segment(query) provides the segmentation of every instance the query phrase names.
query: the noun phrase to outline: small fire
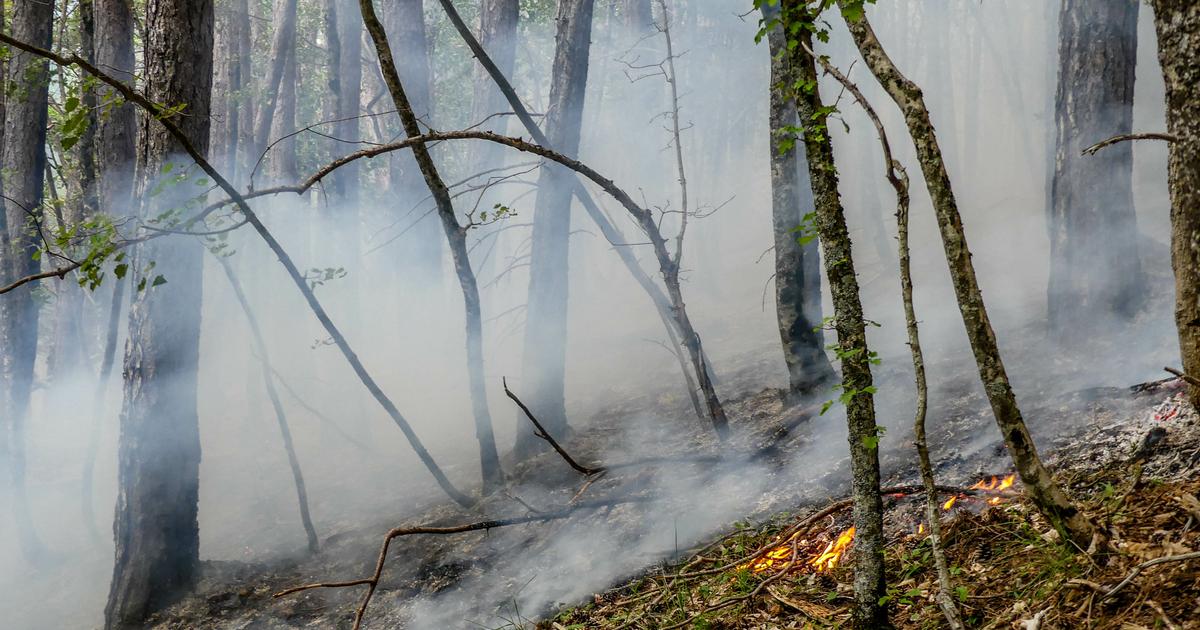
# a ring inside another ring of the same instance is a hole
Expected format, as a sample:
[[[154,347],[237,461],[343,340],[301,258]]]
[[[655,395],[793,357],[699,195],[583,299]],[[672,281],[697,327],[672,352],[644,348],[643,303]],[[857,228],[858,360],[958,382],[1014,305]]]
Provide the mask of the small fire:
[[[760,557],[748,563],[739,566],[740,570],[748,568],[754,573],[760,573],[777,566],[785,566],[791,558],[792,552],[792,548],[791,541],[800,533],[798,532],[782,544],[768,551]]]
[[[808,563],[815,567],[818,572],[831,570],[835,568],[848,547],[850,546],[853,541],[856,528],[852,526],[841,534],[832,542],[819,554]]]
[[[925,531],[925,525],[922,521],[922,523],[920,523],[917,531],[917,535],[923,535]]]
[[[952,496],[943,504],[942,509],[945,511],[949,511],[954,506],[957,501],[957,496]]]
[[[979,481],[969,489],[975,490],[979,490],[987,492],[996,491],[1002,491],[1011,487],[1015,481],[1015,474],[1011,474],[1003,478],[994,476],[988,481]]]

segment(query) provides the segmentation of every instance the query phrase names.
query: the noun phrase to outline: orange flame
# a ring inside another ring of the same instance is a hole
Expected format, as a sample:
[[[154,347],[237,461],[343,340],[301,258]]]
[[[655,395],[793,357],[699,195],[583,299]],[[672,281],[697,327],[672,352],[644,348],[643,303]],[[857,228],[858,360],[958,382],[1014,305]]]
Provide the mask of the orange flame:
[[[920,523],[917,531],[917,535],[920,535],[924,534],[925,529],[925,525],[922,521],[922,523]]]
[[[942,508],[944,511],[948,511],[954,506],[957,501],[957,496],[952,496],[943,504]]]
[[[852,526],[841,534],[820,553],[809,562],[810,565],[815,567],[817,571],[826,571],[834,569],[838,564],[842,556],[853,541],[855,533],[855,527]]]

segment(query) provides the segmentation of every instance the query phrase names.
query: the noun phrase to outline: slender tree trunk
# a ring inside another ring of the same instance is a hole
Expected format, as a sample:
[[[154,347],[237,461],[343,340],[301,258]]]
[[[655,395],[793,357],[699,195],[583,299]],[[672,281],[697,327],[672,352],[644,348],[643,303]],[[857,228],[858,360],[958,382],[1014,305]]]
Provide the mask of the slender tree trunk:
[[[1168,178],[1171,198],[1172,260],[1176,284],[1176,317],[1183,369],[1191,376],[1200,376],[1200,53],[1196,50],[1200,37],[1200,4],[1189,0],[1153,0],[1160,63],[1166,86],[1166,117],[1168,131],[1177,139],[1169,146]],[[1190,398],[1195,408],[1200,409],[1200,387],[1190,387]]]
[[[360,113],[360,94],[362,86],[362,41],[363,29],[361,17],[352,0],[338,0],[337,20],[340,49],[338,63],[337,118],[341,120],[335,127],[337,136],[343,140],[353,142],[359,140],[361,135],[360,121],[357,117]],[[348,165],[335,173],[336,189],[344,203],[343,212],[348,214],[344,222],[357,226],[358,219],[355,202],[357,198],[360,172],[357,165]],[[354,245],[357,249],[357,236],[354,236]]]
[[[502,74],[512,76],[515,68],[517,33],[519,18],[519,0],[483,0],[480,10],[481,20],[478,40]],[[472,123],[477,123],[491,116],[509,111],[504,96],[482,65],[477,65],[475,69]],[[503,148],[492,143],[477,143],[473,145],[472,165],[477,172],[497,167],[503,162]],[[507,128],[507,118],[498,115],[479,128],[503,134]]]
[[[34,256],[41,246],[36,232],[30,229],[35,221],[41,221],[46,155],[46,136],[49,75],[46,62],[29,54],[13,50],[6,75],[19,78],[19,89],[11,92],[6,102],[3,160],[5,206],[10,243],[10,272],[15,278],[36,273],[41,265]],[[5,411],[9,456],[7,464],[13,496],[11,508],[23,552],[34,558],[43,550],[36,535],[29,509],[25,479],[25,425],[33,385],[39,326],[39,307],[33,296],[34,283],[15,290],[6,297],[9,328],[4,350],[8,365],[8,407]],[[12,15],[12,37],[50,48],[53,29],[54,5],[48,2],[16,2]]]
[[[653,27],[653,21],[651,0],[620,0],[621,6],[622,24],[629,34],[637,36],[643,35]]]
[[[267,148],[269,141],[288,58],[293,52],[295,47],[297,12],[297,0],[276,0],[273,9],[275,27],[270,50],[271,65],[266,78],[262,99],[254,126],[254,142],[250,160],[252,169],[254,163]]]
[[[568,430],[565,407],[565,380],[567,331],[569,244],[571,205],[571,176],[565,169],[553,164],[545,164],[540,171],[534,211],[527,318],[522,361],[523,389],[528,392],[528,402],[551,435],[565,435]],[[551,147],[572,158],[578,154],[590,47],[593,0],[561,0],[558,5],[556,47],[552,69],[549,102],[544,130]],[[518,422],[517,450],[527,454],[542,446],[527,422]]]
[[[981,379],[1003,438],[1027,491],[1043,515],[1064,535],[1082,548],[1090,546],[1095,526],[1072,503],[1042,463],[1022,416],[1000,355],[994,331],[989,320],[971,258],[960,214],[933,127],[920,89],[900,72],[886,54],[865,16],[857,20],[847,20],[852,35],[868,67],[904,115],[933,204],[960,310],[975,357]]]
[[[228,280],[238,302],[246,318],[262,370],[265,387],[271,402],[280,432],[283,446],[287,456],[297,495],[300,519],[306,535],[308,550],[315,554],[319,548],[318,537],[310,515],[306,486],[286,416],[274,382],[272,366],[265,341],[251,307],[239,281],[227,259],[218,253],[215,256]]]
[[[1048,219],[1051,249],[1050,274],[1047,298],[1051,337],[1077,349],[1084,349],[1097,334],[1106,335],[1110,332],[1087,326],[1100,314],[1109,314],[1126,323],[1138,312],[1145,289],[1138,248],[1139,239],[1132,190],[1133,154],[1131,143],[1121,143],[1093,156],[1081,155],[1082,149],[1114,135],[1131,133],[1132,127],[1137,35],[1138,0],[1064,0],[1059,15],[1059,67],[1055,117],[1057,133],[1055,166],[1051,187],[1052,204]]]
[[[272,137],[281,139],[271,151],[270,159],[272,178],[275,182],[288,183],[297,181],[299,177],[297,162],[297,144],[295,136],[283,138],[296,130],[298,78],[296,53],[294,44],[286,53],[285,65],[277,102],[277,114],[274,118]]]
[[[116,217],[131,215],[132,174],[135,158],[135,110],[133,105],[118,101],[97,123],[97,168],[98,206],[101,211]],[[104,398],[115,357],[126,280],[114,280],[104,346],[92,407],[92,419],[82,477],[82,504],[85,523],[94,538],[99,538],[94,513],[94,471],[105,414]],[[134,22],[129,0],[95,0],[95,29],[94,52],[96,63],[108,69],[117,77],[132,83],[135,60],[133,45]],[[102,103],[121,98],[105,85],[97,89]]]
[[[788,130],[798,124],[793,92],[795,62],[791,58],[782,26],[777,25],[768,32],[768,47],[771,57],[770,107],[769,111],[770,155],[777,319],[784,357],[789,373],[790,393],[793,397],[802,396],[837,377],[823,348],[819,246],[815,234],[803,234],[797,230],[805,225],[805,215],[813,206],[812,191],[804,158],[804,145],[794,141]],[[768,20],[778,17],[778,7],[764,3],[764,17]]]
[[[119,446],[119,489],[115,520],[115,564],[105,616],[107,628],[135,628],[193,584],[198,563],[198,508],[200,445],[196,398],[199,350],[203,247],[197,240],[150,241],[135,248],[132,270],[137,278],[153,260],[153,274],[162,274],[167,283],[158,285],[151,277],[133,299],[125,364],[125,397]],[[147,6],[144,79],[146,96],[156,103],[184,104],[187,114],[175,121],[200,154],[207,150],[212,72],[213,10],[210,0],[149,0]],[[138,143],[138,189],[143,200],[140,215],[147,218],[193,199],[195,187],[191,182],[169,187],[159,195],[148,194],[167,165],[184,149],[152,117],[144,117]],[[190,163],[175,164],[176,173],[194,170]]]
[[[859,287],[854,268],[850,237],[838,190],[838,178],[831,144],[826,126],[827,117],[817,85],[816,62],[811,55],[797,51],[792,57],[797,85],[808,87],[793,90],[799,119],[806,122],[803,138],[816,213],[816,224],[824,257],[825,271],[833,299],[835,331],[837,335],[851,459],[853,508],[855,532],[853,549],[855,606],[851,616],[854,627],[862,629],[891,627],[885,609],[879,602],[886,593],[883,550],[884,546],[878,451],[879,433],[875,422],[874,389]],[[783,0],[784,29],[799,41],[801,48],[812,48],[811,32],[804,29],[792,30],[793,20],[811,21],[807,7],[796,0]]]
[[[250,17],[248,0],[232,0],[232,28],[231,39],[237,54],[237,68],[231,83],[231,91],[236,87],[238,115],[235,128],[238,139],[236,145],[234,181],[241,185],[246,183],[250,171],[258,157],[256,152],[255,123],[258,104],[252,93],[253,77],[253,35]]]
[[[418,144],[413,147],[413,155],[437,206],[438,214],[444,229],[463,294],[466,320],[467,367],[477,438],[479,443],[481,468],[484,494],[490,493],[502,487],[504,482],[487,403],[483,364],[482,341],[482,320],[478,286],[469,259],[466,244],[466,228],[459,225],[448,190],[440,176],[425,144]],[[422,135],[418,119],[406,94],[390,49],[387,36],[374,11],[372,0],[360,0],[360,10],[365,25],[374,43],[384,79],[408,137]]]

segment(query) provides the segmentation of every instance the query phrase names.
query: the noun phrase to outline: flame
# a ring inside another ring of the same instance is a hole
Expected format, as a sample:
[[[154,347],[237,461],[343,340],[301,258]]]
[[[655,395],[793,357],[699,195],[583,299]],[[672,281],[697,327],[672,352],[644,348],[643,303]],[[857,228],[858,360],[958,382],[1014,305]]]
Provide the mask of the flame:
[[[768,551],[758,558],[738,567],[740,569],[745,569],[749,568],[753,573],[760,573],[768,570],[773,567],[786,565],[791,558],[792,552],[792,547],[791,542],[800,533],[797,532],[781,544]]]
[[[1002,480],[999,486],[998,490],[1005,490],[1011,487],[1015,480],[1015,474],[1010,474]]]
[[[831,570],[837,566],[839,561],[853,540],[856,529],[852,526],[841,534],[820,553],[808,562],[811,566],[815,567],[818,572]]]
[[[1002,479],[993,475],[988,481],[981,480],[969,488],[973,490],[979,490],[987,492],[1006,490],[1014,484],[1016,475],[1010,474]]]
[[[925,525],[922,521],[922,523],[920,523],[917,531],[917,535],[923,535],[925,530]]]
[[[1003,503],[1003,499],[1000,497],[992,497],[987,500],[987,504],[994,506]]]
[[[943,504],[942,508],[944,511],[948,511],[954,506],[957,501],[957,496],[952,496]]]

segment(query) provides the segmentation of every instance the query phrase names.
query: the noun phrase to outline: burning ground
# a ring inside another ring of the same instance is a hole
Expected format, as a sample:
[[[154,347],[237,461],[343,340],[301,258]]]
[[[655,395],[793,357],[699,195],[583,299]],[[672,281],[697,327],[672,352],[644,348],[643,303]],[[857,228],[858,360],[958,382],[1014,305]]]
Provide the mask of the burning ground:
[[[309,583],[362,580],[371,577],[385,533],[394,527],[444,527],[513,518],[522,523],[457,533],[402,536],[393,539],[363,622],[365,628],[552,627],[805,627],[839,623],[852,572],[844,553],[850,546],[844,418],[834,409],[820,416],[821,399],[786,407],[774,388],[741,397],[729,406],[737,438],[722,458],[709,434],[687,413],[687,400],[669,391],[625,399],[594,414],[562,446],[585,467],[606,466],[603,474],[584,476],[551,451],[511,468],[510,487],[468,512],[431,498],[424,507],[397,506],[408,518],[367,521],[349,513],[324,540],[319,555],[255,563],[207,562],[199,590],[154,620],[156,628],[349,628],[368,585],[312,589],[277,598],[274,593]],[[1068,486],[1112,525],[1120,553],[1104,558],[1068,554],[1024,501],[971,370],[940,367],[931,437],[937,448],[948,549],[965,611],[978,627],[1001,627],[1042,614],[1042,627],[1101,627],[1185,625],[1196,612],[1196,564],[1185,561],[1155,565],[1107,600],[1105,594],[1141,561],[1199,548],[1194,500],[1200,433],[1195,413],[1180,399],[1176,380],[1131,387],[1061,388],[1065,380],[1026,370],[1025,398],[1036,438]],[[894,620],[923,628],[938,623],[920,495],[904,410],[891,415],[881,454],[889,493],[886,500]],[[880,373],[879,409],[911,410],[903,371]],[[724,387],[744,387],[762,372],[752,356],[725,376]]]

